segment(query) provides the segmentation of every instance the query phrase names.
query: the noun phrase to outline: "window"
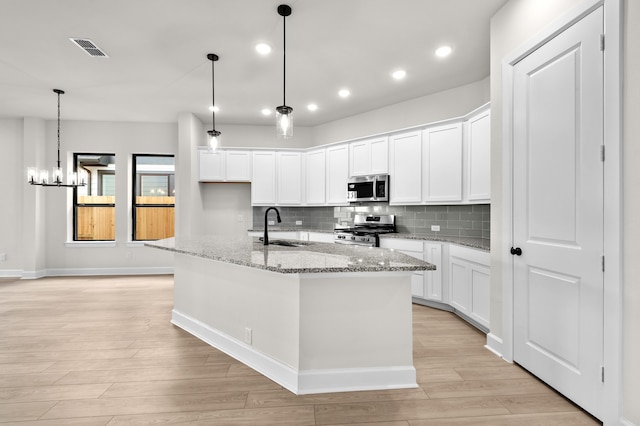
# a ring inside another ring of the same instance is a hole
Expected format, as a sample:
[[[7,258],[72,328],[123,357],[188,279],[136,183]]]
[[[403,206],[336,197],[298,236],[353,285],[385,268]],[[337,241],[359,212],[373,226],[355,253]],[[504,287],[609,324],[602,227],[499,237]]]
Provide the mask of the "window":
[[[74,154],[75,172],[86,173],[88,185],[74,189],[74,241],[115,241],[115,154]]]
[[[175,198],[175,163],[173,155],[157,155],[139,154],[133,156],[133,234],[132,238],[134,241],[163,239],[174,236]]]

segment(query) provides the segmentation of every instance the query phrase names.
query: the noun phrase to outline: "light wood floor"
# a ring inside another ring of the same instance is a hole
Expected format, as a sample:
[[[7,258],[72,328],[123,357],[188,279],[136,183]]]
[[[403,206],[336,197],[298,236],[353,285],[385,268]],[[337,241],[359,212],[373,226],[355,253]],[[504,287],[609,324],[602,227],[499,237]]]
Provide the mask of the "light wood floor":
[[[32,281],[0,280],[0,424],[73,426],[173,424],[208,425],[329,425],[352,424],[381,425],[589,425],[600,424],[519,367],[502,361],[484,348],[485,336],[452,314],[414,305],[414,362],[418,372],[419,389],[377,391],[297,396],[169,323],[172,304],[172,276],[128,277],[49,278]]]

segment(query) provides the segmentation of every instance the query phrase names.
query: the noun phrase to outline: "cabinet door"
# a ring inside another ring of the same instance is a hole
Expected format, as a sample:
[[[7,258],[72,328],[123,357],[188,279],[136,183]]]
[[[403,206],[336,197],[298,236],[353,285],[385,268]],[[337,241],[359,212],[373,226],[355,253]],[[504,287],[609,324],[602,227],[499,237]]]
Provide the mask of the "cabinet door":
[[[421,202],[421,187],[422,159],[421,152],[422,148],[421,139],[421,131],[413,132],[390,136],[390,203],[398,204],[403,203],[417,203]]]
[[[449,258],[450,296],[450,305],[461,313],[482,326],[489,328],[490,304],[490,282],[489,253],[455,245],[451,245]]]
[[[225,178],[224,173],[224,153],[221,151],[215,151],[199,150],[199,181],[206,182],[224,181]]]
[[[383,248],[392,249],[421,260],[424,260],[424,256],[423,241],[409,240],[390,238],[382,238],[380,242],[380,247]],[[412,296],[423,299],[426,298],[425,287],[425,271],[415,271],[411,278]],[[434,271],[426,271],[426,275],[431,273]]]
[[[254,151],[252,157],[252,182],[251,186],[252,202],[253,205],[272,205],[276,203],[276,159],[275,152],[271,151]]]
[[[347,185],[349,169],[348,171],[348,145],[344,144],[327,148],[326,153],[327,168],[326,171],[327,193],[327,203],[334,205],[343,205],[347,204]]]
[[[251,151],[225,151],[225,175],[226,181],[237,182],[247,182],[251,181]]]
[[[425,202],[457,202],[462,201],[462,166],[463,162],[462,151],[462,126],[460,122],[454,124],[426,129],[423,132],[423,180],[422,184],[423,192],[422,197]]]
[[[306,153],[306,204],[325,204],[326,191],[326,172],[325,149],[314,151]]]
[[[357,141],[349,144],[349,164],[350,162],[349,173],[350,176],[358,176],[370,174],[370,145],[368,141]]]
[[[277,152],[277,204],[283,204],[300,205],[302,202],[302,154],[299,152]]]
[[[388,137],[384,137],[370,140],[370,174],[387,174],[389,170],[389,150]]]
[[[473,117],[467,121],[467,138],[466,142],[467,158],[467,163],[466,184],[467,192],[466,197],[468,201],[481,201],[486,202],[490,201],[490,145],[491,141],[490,132],[490,111],[486,111]]]
[[[425,298],[433,301],[444,302],[443,286],[442,279],[442,245],[434,243],[425,243],[424,260],[436,266],[436,270],[432,271],[425,271]]]

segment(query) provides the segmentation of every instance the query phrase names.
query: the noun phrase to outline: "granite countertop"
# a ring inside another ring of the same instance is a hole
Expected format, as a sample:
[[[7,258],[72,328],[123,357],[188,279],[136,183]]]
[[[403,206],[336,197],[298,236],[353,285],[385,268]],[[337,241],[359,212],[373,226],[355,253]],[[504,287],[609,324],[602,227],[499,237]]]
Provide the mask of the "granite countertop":
[[[452,243],[472,248],[488,251],[490,250],[490,240],[483,238],[466,237],[444,236],[420,234],[404,233],[391,233],[380,235],[380,238],[409,239],[429,241],[444,242]]]
[[[453,243],[456,244],[485,251],[490,251],[490,240],[485,238],[466,237],[446,236],[398,232],[400,233],[393,233],[381,234],[380,238],[410,239],[417,240],[432,241]],[[269,232],[296,232],[300,231],[305,232],[310,232],[327,233],[332,234],[334,230],[322,230],[297,228],[275,227],[269,226]],[[248,232],[264,232],[264,228],[256,228],[248,230]]]
[[[292,244],[295,246],[283,246],[271,244],[265,247],[257,237],[232,238],[219,236],[209,236],[197,238],[172,238],[144,243],[146,246],[204,258],[287,274],[304,273],[369,272],[435,270],[435,265],[422,261],[401,253],[379,248],[328,243],[305,242],[294,240],[270,239],[271,243],[279,241]]]

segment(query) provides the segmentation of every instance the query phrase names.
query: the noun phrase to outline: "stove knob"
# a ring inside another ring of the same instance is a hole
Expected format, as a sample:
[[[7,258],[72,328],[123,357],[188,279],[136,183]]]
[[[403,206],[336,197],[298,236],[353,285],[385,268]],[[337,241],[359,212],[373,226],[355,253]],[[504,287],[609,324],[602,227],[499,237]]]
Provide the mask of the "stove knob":
[[[356,240],[356,237],[355,236],[351,236],[351,240]]]

